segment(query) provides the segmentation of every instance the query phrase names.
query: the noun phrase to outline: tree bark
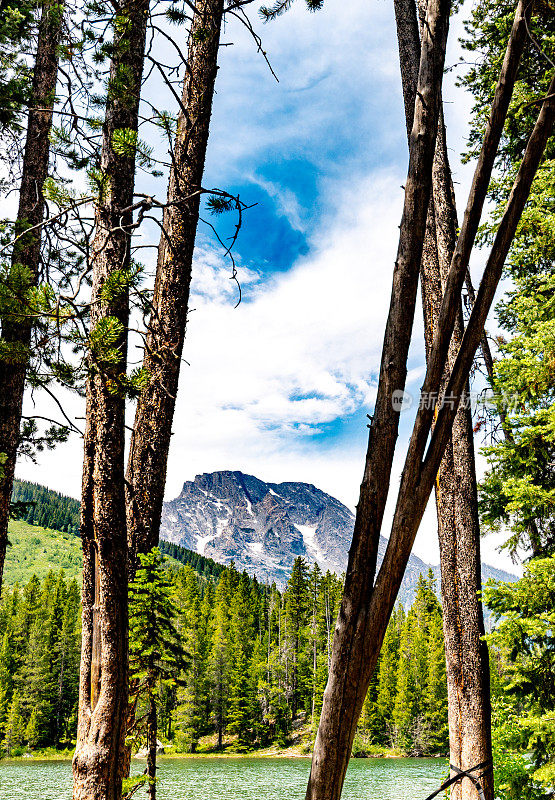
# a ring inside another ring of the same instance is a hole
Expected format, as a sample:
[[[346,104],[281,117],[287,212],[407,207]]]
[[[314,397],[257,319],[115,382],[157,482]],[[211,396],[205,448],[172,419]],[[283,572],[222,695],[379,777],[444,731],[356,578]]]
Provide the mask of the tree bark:
[[[154,292],[146,339],[143,366],[148,374],[148,383],[139,396],[130,444],[126,481],[126,498],[129,568],[132,576],[137,566],[139,553],[147,553],[158,544],[167,469],[167,464],[186,327],[194,247],[199,216],[200,201],[214,90],[218,67],[217,62],[224,5],[223,0],[197,0],[189,36],[186,68],[176,135],[173,147],[166,206],[163,216],[163,232],[160,238]],[[131,754],[129,749],[125,760],[125,770],[128,775]],[[130,708],[128,725],[133,726],[135,709]],[[221,749],[222,730],[218,734]]]
[[[147,334],[143,365],[149,375],[148,382],[138,400],[127,468],[127,501],[128,531],[132,570],[138,553],[146,553],[158,544],[170,441],[186,326],[194,246],[199,215],[200,193],[208,138],[224,4],[223,0],[197,0],[189,37],[187,66],[172,160],[163,226],[164,230],[160,240],[154,294]]]
[[[14,305],[23,306],[23,312],[0,318],[2,340],[12,350],[12,354],[0,360],[0,453],[4,454],[5,460],[0,470],[0,593],[6,552],[9,513],[20,432],[26,373],[30,352],[32,329],[31,317],[25,315],[26,290],[38,284],[41,254],[41,229],[36,229],[17,241],[12,252],[12,272],[21,264],[29,270],[26,285],[15,292]],[[63,13],[62,3],[52,0],[44,0],[38,34],[38,40],[33,75],[31,105],[29,109],[17,221],[14,234],[19,235],[27,228],[37,226],[43,223],[45,206],[43,194],[43,185],[48,175],[51,129],[59,60],[58,50],[61,36]]]
[[[443,404],[438,413],[428,449],[424,458],[420,449],[424,430],[422,420],[426,413],[419,409],[405,464],[390,539],[371,599],[369,615],[380,638],[385,631],[384,619],[391,613],[417,530],[433,487],[439,466],[449,440],[458,402]],[[446,397],[461,398],[483,331],[484,324],[493,301],[507,255],[549,137],[552,133],[555,119],[555,82],[554,78],[530,139],[486,266],[474,307],[447,385]],[[368,648],[370,657],[365,663],[365,669],[374,669],[376,645],[372,641]],[[439,336],[436,335],[431,355],[438,356],[434,352]]]
[[[407,455],[392,532],[381,569],[374,585],[376,553],[391,472],[394,446],[398,429],[399,405],[393,402],[404,388],[418,273],[422,253],[439,111],[441,80],[432,81],[433,91],[421,91],[428,75],[427,58],[431,43],[438,40],[434,14],[449,16],[449,5],[445,10],[430,2],[424,28],[405,203],[400,239],[403,244],[408,227],[414,237],[410,260],[399,259],[394,275],[392,300],[386,329],[374,417],[371,424],[365,470],[350,551],[343,597],[335,631],[332,660],[306,797],[310,800],[336,800],[340,795],[355,729],[416,533],[451,432],[455,412],[445,406],[440,410],[427,457],[422,464],[434,412],[424,406],[419,409]],[[439,390],[467,268],[513,88],[526,32],[520,3],[501,72],[457,246],[451,265],[423,388],[428,395]],[[489,259],[475,307],[447,389],[460,395],[468,376],[501,269],[538,164],[551,128],[549,116],[544,113],[552,101],[544,101],[541,124],[532,136],[529,156],[522,163],[516,190],[511,200]],[[426,141],[431,149],[416,172],[412,171]],[[429,114],[426,127],[419,131],[423,103]],[[418,204],[407,204],[407,198],[414,197],[414,180],[420,192]]]
[[[481,586],[480,526],[471,410],[469,404],[460,404],[454,420],[452,434],[436,479],[436,501],[441,571],[441,589],[447,678],[450,751],[450,763],[466,770],[492,759],[489,655],[484,636],[483,610],[479,593]],[[445,247],[438,246],[442,293],[434,297],[435,319],[430,319],[431,331],[435,333],[437,317],[456,241],[457,226],[445,137],[445,128],[439,132],[437,150],[438,180],[434,182],[436,225],[439,244],[441,235],[445,232]],[[447,362],[448,370],[452,370],[463,338],[464,326],[461,306],[458,312]],[[451,786],[451,800],[476,800],[478,794],[474,783],[467,778]],[[494,800],[493,770],[488,768],[481,779],[485,800]],[[470,387],[467,379],[463,394],[469,398]],[[447,390],[445,380],[440,391]]]
[[[95,234],[92,246],[92,276],[91,328],[81,515],[81,530],[84,563],[83,580],[83,622],[77,745],[73,761],[74,800],[120,800],[125,744],[128,692],[128,599],[127,539],[124,486],[124,422],[129,300],[127,289],[113,292],[105,286],[114,273],[128,273],[130,262],[130,238],[136,155],[114,144],[115,131],[137,131],[149,5],[149,0],[128,0],[118,7],[114,23],[114,41],[104,125],[100,168],[104,181],[95,212]],[[94,343],[105,325],[113,326],[114,340],[111,345],[120,355],[115,363],[106,357],[103,346]]]
[[[344,741],[344,721],[351,718],[355,725],[360,713],[359,698],[366,694],[417,531],[433,487],[442,458],[449,439],[459,400],[453,403],[443,404],[439,411],[428,449],[424,458],[424,449],[430,430],[425,428],[424,419],[428,414],[425,408],[419,410],[404,467],[391,534],[383,562],[374,585],[362,604],[359,597],[347,594],[347,583],[335,633],[331,670],[325,695],[327,739],[319,754],[320,790],[306,797],[335,798],[339,796],[331,784],[334,779],[333,748],[334,737]],[[531,137],[488,261],[472,313],[446,389],[447,397],[460,398],[464,390],[507,255],[555,120],[555,82],[554,78]],[[437,344],[444,337],[439,325],[429,360],[433,365],[438,357]],[[341,681],[345,687],[346,701],[340,705],[335,699]],[[327,783],[322,766],[327,760],[332,762]],[[435,386],[429,380],[430,366],[423,386]],[[351,547],[347,577],[354,560]],[[353,620],[352,609],[358,612]],[[365,635],[371,629],[372,637]]]
[[[477,505],[477,491],[471,411],[468,406],[459,406],[451,435],[437,476],[435,490],[441,560],[441,587],[447,675],[450,763],[463,770],[491,760],[491,722],[488,650],[483,638],[484,632],[482,607],[478,592],[481,585],[480,532]],[[453,186],[448,158],[444,120],[440,114],[433,173],[433,193],[428,212],[428,226],[421,268],[421,289],[424,317],[426,355],[431,351],[444,286],[456,245],[458,225]],[[415,0],[395,0],[405,111],[408,125],[413,113],[420,48]],[[447,372],[440,390],[445,390],[446,378],[454,364],[464,330],[462,307],[460,303],[447,359]],[[475,800],[478,792],[471,780],[466,779],[451,786],[452,800]],[[485,800],[493,800],[493,775],[490,769],[482,780]],[[425,13],[425,2],[419,2],[420,21]]]
[[[404,389],[408,351],[412,332],[418,280],[432,180],[432,166],[438,122],[441,86],[450,9],[450,3],[443,0],[430,0],[422,45],[414,119],[411,134],[409,166],[397,259],[393,276],[393,289],[383,348],[378,393],[370,433],[366,464],[347,569],[343,598],[335,631],[332,659],[315,746],[306,796],[307,800],[336,800],[340,797],[357,723],[369,683],[365,673],[366,646],[371,641],[368,635],[368,601],[371,595],[376,564],[377,548],[389,484],[400,413],[394,402],[394,393]],[[379,653],[380,641],[375,656]]]
[[[476,299],[446,390],[446,395],[460,397],[469,374],[475,353],[480,343],[485,322],[493,301],[507,256],[529,195],[530,190],[548,141],[552,134],[555,117],[555,73],[541,106],[541,110],[528,142],[526,150],[514,183],[487,262]],[[432,474],[432,482],[450,431],[450,427],[456,412],[456,404],[445,403],[440,408],[428,450],[422,464],[420,485],[424,486]],[[419,412],[415,425],[414,444],[419,447],[418,439],[423,429],[422,422],[424,416]],[[435,338],[430,360],[438,358],[438,334]],[[442,313],[449,293],[446,289],[442,304]],[[408,474],[407,465],[412,469],[410,462],[406,462],[405,469]],[[428,369],[425,385],[429,380]],[[453,271],[452,263],[449,280]],[[413,441],[408,448],[412,449]]]
[[[530,192],[531,186],[555,122],[555,81],[554,77],[531,136],[488,259],[474,308],[471,315],[446,388],[446,396],[458,400],[441,404],[427,451],[423,454],[430,430],[424,423],[430,412],[424,404],[419,408],[405,462],[389,543],[370,600],[369,616],[375,634],[365,649],[363,664],[365,675],[373,670],[390,613],[393,607],[411,549],[449,439],[458,404],[467,381],[476,351],[480,343],[485,322],[493,301],[505,261]],[[430,356],[424,387],[430,386],[430,364],[436,363],[438,356],[438,341],[443,339],[443,332],[438,328]],[[447,293],[443,293],[442,312],[445,305]]]
[[[146,773],[148,780],[148,794],[149,800],[156,800],[156,778],[157,756],[157,711],[153,688],[152,686],[149,695],[149,703],[147,725],[147,758]]]

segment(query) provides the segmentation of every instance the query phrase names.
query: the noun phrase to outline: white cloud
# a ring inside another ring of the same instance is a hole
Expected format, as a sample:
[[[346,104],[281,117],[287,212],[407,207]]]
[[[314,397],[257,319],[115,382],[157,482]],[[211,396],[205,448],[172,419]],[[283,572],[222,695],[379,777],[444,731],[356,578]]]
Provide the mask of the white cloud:
[[[184,365],[177,404],[168,473],[167,498],[177,495],[184,480],[192,479],[195,473],[227,468],[244,470],[267,480],[301,480],[315,484],[354,507],[362,474],[367,432],[365,414],[374,398],[397,243],[402,200],[399,175],[381,170],[354,185],[336,191],[337,204],[314,232],[312,254],[300,260],[289,272],[264,278],[252,270],[239,270],[245,301],[235,309],[236,293],[228,265],[217,251],[203,246],[196,254],[190,318],[184,356],[191,366]],[[81,447],[76,444],[43,456],[39,467],[22,464],[18,474],[75,494],[79,492]],[[324,424],[337,420],[360,409],[360,436],[347,446],[314,438]],[[430,561],[437,560],[436,525],[432,501],[426,513],[416,545],[417,554]],[[408,417],[401,429],[383,532],[388,535],[408,433]],[[418,389],[423,374],[420,312],[417,308],[414,344],[406,386]],[[486,540],[484,550],[491,556],[493,542]]]
[[[176,468],[185,452],[189,460],[215,446],[222,467],[239,452],[252,462],[259,456],[262,472],[267,459],[283,449],[301,449],[302,439],[318,430],[318,426],[354,412],[367,402],[376,379],[397,240],[397,225],[402,199],[397,176],[381,172],[342,193],[336,214],[319,226],[318,246],[289,272],[255,285],[252,296],[248,284],[243,286],[245,301],[235,310],[227,292],[227,271],[224,265],[219,273],[205,258],[196,264],[195,288],[202,287],[201,297],[195,291],[184,356],[191,365],[185,371],[178,401],[170,474],[172,483],[183,478],[183,469]],[[358,206],[353,196],[365,198]]]
[[[258,186],[264,191],[274,200],[278,214],[287,219],[292,229],[303,233],[306,229],[305,213],[295,194],[289,189],[275,182],[267,180],[253,173],[249,178],[252,183]]]
[[[353,137],[352,154],[359,156],[361,151],[357,136],[366,136],[372,128],[372,135],[398,135],[397,114],[402,120],[402,97],[396,91],[399,73],[393,9],[390,4],[355,1],[346,4],[330,0],[319,13],[309,14],[303,1],[298,0],[286,15],[265,26],[251,13],[255,28],[262,38],[263,46],[279,79],[277,84],[250,35],[236,19],[231,18],[226,25],[224,41],[233,42],[233,47],[223,48],[220,57],[207,169],[221,181],[244,169],[245,162],[256,163],[258,155],[272,151],[283,157],[302,157],[324,165],[328,173],[336,167],[326,157],[327,147],[334,144],[338,130],[350,127]],[[386,116],[378,110],[382,101],[390,102]]]

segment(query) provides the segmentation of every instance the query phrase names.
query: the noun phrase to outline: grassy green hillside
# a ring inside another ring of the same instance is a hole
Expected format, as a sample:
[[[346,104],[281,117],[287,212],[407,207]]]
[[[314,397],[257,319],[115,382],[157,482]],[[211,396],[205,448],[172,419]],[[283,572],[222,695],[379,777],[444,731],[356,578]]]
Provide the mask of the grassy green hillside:
[[[77,534],[79,530],[79,501],[74,498],[64,495],[38,484],[15,479],[13,487],[12,500],[12,516],[38,526],[59,531]]]
[[[9,521],[9,540],[11,545],[8,549],[4,573],[4,583],[9,586],[27,583],[34,573],[41,580],[51,570],[58,572],[61,568],[65,571],[67,580],[77,578],[80,582],[81,564],[81,542],[78,534],[79,526],[79,502],[75,499],[59,493],[38,484],[15,479],[12,499],[12,512],[18,519]],[[210,559],[173,543],[160,541],[160,549],[169,564],[178,567],[184,564],[192,567],[198,574],[207,579],[217,579],[225,567]]]
[[[44,528],[19,520],[12,520],[9,524],[9,541],[4,572],[4,583],[9,586],[16,583],[26,584],[34,573],[41,580],[51,570],[58,572],[62,567],[68,579],[76,578],[80,581],[81,565],[81,542],[79,537],[71,533],[65,533]]]
[[[30,524],[22,520],[11,520],[9,524],[9,541],[4,572],[4,584],[12,587],[15,583],[25,585],[34,574],[41,580],[52,570],[56,572],[63,568],[67,580],[75,578],[80,582],[82,559],[80,537],[71,533],[54,530]],[[169,564],[178,567],[188,563],[203,578],[217,578],[224,567],[207,558],[184,548],[161,541],[160,548]]]

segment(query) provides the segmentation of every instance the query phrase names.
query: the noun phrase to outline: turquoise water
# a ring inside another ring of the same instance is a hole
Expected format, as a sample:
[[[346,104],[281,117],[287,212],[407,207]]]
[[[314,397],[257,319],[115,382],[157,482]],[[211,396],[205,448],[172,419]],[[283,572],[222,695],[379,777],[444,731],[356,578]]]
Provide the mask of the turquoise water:
[[[303,800],[310,766],[310,758],[209,758],[165,759],[159,760],[158,800]],[[446,774],[446,762],[442,759],[353,759],[350,764],[343,793],[342,800],[425,800],[428,794],[439,786]],[[71,800],[71,766],[69,762],[44,761],[14,762],[0,761],[0,800]],[[142,762],[133,762],[138,772]],[[137,792],[136,798],[145,796]]]

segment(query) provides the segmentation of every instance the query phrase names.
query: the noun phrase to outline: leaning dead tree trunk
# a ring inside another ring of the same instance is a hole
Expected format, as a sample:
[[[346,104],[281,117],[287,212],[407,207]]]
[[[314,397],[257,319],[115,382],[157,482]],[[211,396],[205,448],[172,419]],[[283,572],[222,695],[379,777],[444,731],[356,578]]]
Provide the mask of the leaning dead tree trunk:
[[[555,123],[555,80],[554,76],[531,135],[486,265],[474,307],[445,390],[445,396],[450,401],[440,404],[428,447],[433,411],[424,402],[419,407],[405,462],[390,539],[371,599],[371,615],[376,614],[376,624],[393,605],[416,533],[436,478],[443,454],[448,443],[459,400],[462,396],[483,331],[502,273],[503,267],[530,192],[531,186]],[[441,365],[447,359],[451,325],[441,324],[446,319],[454,320],[459,296],[454,288],[459,279],[464,280],[465,263],[457,260],[460,243],[465,233],[465,223],[463,223],[443,299],[433,345],[429,354],[427,370],[422,392],[425,399],[441,381]],[[456,276],[461,267],[464,274]]]
[[[419,272],[432,179],[432,168],[439,115],[440,99],[450,8],[448,0],[430,0],[422,43],[414,117],[410,140],[410,156],[397,259],[393,276],[393,289],[382,354],[378,392],[370,432],[366,464],[347,569],[343,598],[335,631],[331,664],[313,756],[311,773],[306,795],[307,800],[336,800],[340,797],[357,723],[369,683],[361,680],[368,636],[368,600],[371,595],[376,564],[378,542],[389,485],[400,413],[392,401],[395,391],[404,390],[408,352],[412,333]]]
[[[30,353],[32,326],[28,305],[27,291],[38,284],[41,253],[41,239],[40,226],[44,219],[45,205],[42,189],[48,174],[52,120],[59,61],[58,50],[62,30],[63,10],[61,3],[44,0],[42,7],[32,85],[31,105],[29,109],[16,230],[16,237],[29,227],[34,230],[16,241],[13,249],[11,274],[7,278],[14,296],[11,313],[0,318],[2,340],[7,353],[0,361],[0,451],[4,459],[0,469],[0,592],[6,551],[9,512],[20,431],[26,371]]]
[[[201,190],[217,67],[217,61],[224,4],[223,0],[197,0],[189,36],[187,62],[177,129],[173,151],[166,207],[163,218],[163,233],[160,240],[154,294],[146,340],[143,365],[148,374],[148,382],[139,397],[131,440],[127,474],[127,497],[128,531],[131,569],[135,563],[137,553],[146,553],[158,544],[170,441],[186,326],[194,246],[199,216]]]
[[[480,533],[477,504],[477,491],[471,410],[468,404],[462,404],[457,411],[452,432],[437,476],[435,490],[441,560],[441,588],[447,673],[450,763],[463,770],[491,761],[491,719],[488,650],[483,638],[484,631],[482,607],[478,592],[481,584]],[[421,291],[423,304],[426,352],[430,353],[445,283],[455,248],[458,226],[453,187],[447,152],[444,119],[440,116],[433,173],[433,194],[428,211],[428,224],[421,269]],[[407,127],[412,121],[420,48],[415,0],[394,0],[401,62],[401,70]],[[446,378],[454,364],[464,331],[462,304],[459,304],[447,362]],[[477,789],[470,779],[466,779],[451,786],[451,797],[455,800],[477,798]],[[493,774],[489,768],[481,780],[486,800],[493,800]],[[425,12],[425,3],[419,2],[420,20]],[[464,391],[468,398],[469,388],[467,384]],[[445,391],[445,377],[441,389]]]
[[[93,278],[89,348],[89,367],[81,516],[81,531],[83,550],[83,613],[77,746],[73,760],[74,800],[120,800],[125,746],[128,693],[128,605],[127,542],[124,485],[124,423],[129,302],[126,280],[130,266],[130,247],[135,167],[134,137],[137,131],[149,5],[149,0],[128,0],[119,6],[115,15],[113,49],[103,131],[101,162],[102,183],[95,213],[95,234],[91,252]],[[131,147],[121,147],[121,140],[131,141]]]
[[[407,453],[389,544],[377,578],[373,583],[377,546],[391,471],[392,455],[398,428],[398,396],[404,390],[408,344],[414,313],[414,296],[405,297],[398,283],[401,261],[396,266],[392,301],[386,330],[374,417],[371,426],[365,472],[359,501],[342,602],[335,630],[332,660],[315,747],[306,800],[337,800],[340,795],[356,725],[415,537],[449,439],[460,396],[464,389],[508,252],[555,119],[555,92],[552,84],[543,103],[489,257],[472,313],[445,392],[457,400],[452,404],[443,404],[437,415],[435,427],[429,440],[434,411],[426,402],[420,404]],[[519,5],[516,24],[512,32],[495,95],[464,218],[446,285],[422,391],[423,400],[438,392],[447,358],[461,293],[513,87],[520,54],[518,44],[522,10]],[[420,103],[430,101],[420,90],[427,49],[436,29],[432,22],[436,4],[430,3],[424,28],[411,151],[412,157]],[[422,219],[416,208],[413,223],[420,249],[416,263],[406,261],[418,274],[427,210],[427,197]],[[421,180],[431,183],[431,154],[428,174],[421,171]],[[405,213],[401,227],[401,243],[404,237]],[[409,179],[406,192],[414,190]]]

